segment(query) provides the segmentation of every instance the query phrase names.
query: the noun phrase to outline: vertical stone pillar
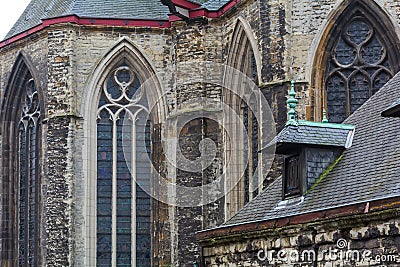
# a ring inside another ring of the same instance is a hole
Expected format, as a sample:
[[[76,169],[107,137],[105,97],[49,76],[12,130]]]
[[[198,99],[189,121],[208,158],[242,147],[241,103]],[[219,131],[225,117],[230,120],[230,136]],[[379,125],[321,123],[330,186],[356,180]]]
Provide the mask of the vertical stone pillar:
[[[44,168],[45,174],[45,197],[44,211],[46,240],[45,249],[45,266],[73,266],[73,258],[74,222],[73,214],[74,198],[74,154],[73,152],[75,129],[73,74],[73,41],[75,36],[74,32],[67,26],[59,25],[49,30],[48,35],[49,50],[48,59],[48,86],[47,90],[48,98],[47,109],[48,113],[47,115],[48,119],[46,123],[47,131],[47,135],[45,143],[45,164]]]
[[[260,0],[260,7],[259,11],[260,17],[260,32],[262,32],[261,38],[262,50],[262,59],[263,63],[262,74],[264,81],[268,82],[285,79],[285,71],[284,67],[285,63],[285,34],[286,36],[285,8],[281,2],[276,0]]]
[[[174,55],[175,73],[174,89],[177,101],[177,105],[169,119],[169,125],[173,125],[174,129],[168,129],[168,135],[167,142],[176,143],[175,147],[165,146],[173,149],[179,149],[181,157],[188,161],[169,170],[169,174],[177,185],[189,188],[202,188],[216,179],[222,174],[223,157],[222,126],[217,121],[221,116],[221,87],[217,84],[213,84],[208,81],[213,74],[222,75],[208,60],[215,60],[218,56],[216,52],[222,44],[218,41],[220,37],[219,33],[215,33],[214,25],[208,25],[209,21],[205,19],[200,19],[196,21],[173,23],[173,41],[175,45]],[[220,199],[211,203],[206,199],[209,192],[203,192],[198,195],[188,195],[184,192],[178,190],[173,193],[178,201],[171,217],[171,257],[173,266],[192,266],[200,261],[200,251],[196,238],[196,232],[224,223],[224,201]],[[211,164],[204,162],[200,144],[206,139],[213,142],[217,152]],[[189,166],[198,160],[197,168],[191,170]],[[194,204],[191,206],[181,206],[182,202]],[[167,155],[171,156],[171,151],[167,151]]]

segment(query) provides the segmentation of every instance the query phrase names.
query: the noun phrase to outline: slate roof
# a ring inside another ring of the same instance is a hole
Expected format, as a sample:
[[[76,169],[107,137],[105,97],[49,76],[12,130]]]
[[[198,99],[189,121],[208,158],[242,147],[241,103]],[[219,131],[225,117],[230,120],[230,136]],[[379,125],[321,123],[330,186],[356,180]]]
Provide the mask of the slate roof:
[[[326,177],[322,180],[296,204],[283,207],[281,194],[282,188],[282,178],[278,179],[226,223],[225,225],[231,225],[247,223],[254,221],[274,219],[297,215],[376,200],[400,196],[400,147],[400,118],[387,118],[381,116],[381,112],[393,103],[393,99],[400,98],[400,74],[398,74],[384,86],[361,107],[344,122],[356,126],[352,146],[343,153],[343,157]]]
[[[305,121],[301,121],[296,125],[287,125],[274,139],[271,143],[271,145],[275,144],[279,146],[281,144],[302,144],[324,146],[330,146],[341,147],[345,148],[351,142],[354,126],[350,125],[341,125],[330,123],[314,123]]]
[[[229,0],[210,0],[203,4],[201,7],[206,9],[210,11],[216,11],[223,7],[225,5],[231,1]]]
[[[200,5],[208,1],[209,0],[189,0],[187,1],[192,2]]]
[[[25,10],[14,25],[10,30],[5,37],[5,40],[17,34],[27,30],[31,28],[40,24],[42,19],[56,17],[56,12],[60,16],[66,13],[71,7],[74,1],[72,0],[67,1],[59,0],[32,0],[28,5]]]
[[[46,19],[71,15],[76,15],[81,17],[100,18],[138,19],[164,20],[168,20],[169,8],[163,5],[160,0],[133,0],[129,1],[123,0],[46,0],[32,0],[5,38],[6,39],[41,24],[42,19]]]
[[[134,19],[168,20],[169,9],[158,0],[100,0],[32,0],[23,13],[5,37],[7,39],[36,26],[41,24],[43,19],[47,19],[72,15],[76,15],[80,17],[97,18]],[[218,10],[231,0],[192,0],[191,2],[197,3],[202,7],[211,11]]]

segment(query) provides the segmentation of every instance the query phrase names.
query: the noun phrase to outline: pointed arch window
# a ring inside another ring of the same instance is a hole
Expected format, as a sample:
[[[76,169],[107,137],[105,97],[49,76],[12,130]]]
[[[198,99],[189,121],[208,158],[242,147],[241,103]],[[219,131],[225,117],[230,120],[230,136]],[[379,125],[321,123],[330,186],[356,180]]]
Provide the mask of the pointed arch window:
[[[41,187],[40,157],[41,153],[41,104],[36,84],[26,62],[25,58],[21,55],[16,62],[7,88],[2,110],[2,125],[3,129],[2,142],[2,201],[3,207],[1,227],[2,231],[2,248],[0,265],[36,266],[40,265],[40,255]]]
[[[340,23],[334,29],[331,36],[332,44],[328,48],[329,53],[327,58],[324,82],[325,92],[325,106],[328,111],[329,121],[337,123],[342,122],[383,86],[398,70],[397,55],[398,51],[393,51],[396,46],[392,44],[397,38],[391,36],[392,28],[384,29],[389,23],[384,23],[376,18],[369,12],[363,12],[364,7],[355,0],[353,5],[348,7],[348,9],[338,20]]]
[[[239,207],[247,203],[255,197],[257,196],[259,189],[259,183],[257,170],[259,157],[258,152],[259,148],[259,144],[258,105],[257,98],[254,93],[247,100],[239,99],[241,108],[239,113],[243,122],[245,131],[243,141],[244,146],[243,155],[243,160],[246,165],[243,180],[240,188],[242,196],[237,199],[243,199],[243,203],[239,203]],[[235,33],[241,42],[236,57],[236,62],[232,64],[235,68],[247,76],[256,84],[258,84],[258,75],[256,58],[251,43],[242,23],[238,23]],[[242,81],[244,84],[238,86],[248,86],[247,81]],[[239,92],[242,89],[238,89]]]
[[[30,75],[25,78],[22,100],[21,114],[18,125],[18,139],[17,143],[19,187],[18,198],[18,228],[19,232],[18,249],[19,266],[37,266],[38,262],[39,220],[40,187],[39,170],[39,156],[40,110],[39,100],[37,90],[34,81]]]
[[[242,142],[230,151],[227,150],[227,158],[231,158],[237,160],[239,166],[226,171],[226,188],[232,188],[232,192],[227,192],[225,204],[226,212],[226,219],[230,218],[247,203],[253,199],[259,192],[261,178],[258,173],[259,162],[260,132],[260,126],[258,123],[260,120],[259,101],[254,92],[250,93],[249,86],[251,81],[258,85],[260,75],[259,70],[261,56],[257,52],[257,44],[253,37],[250,25],[244,19],[240,18],[237,23],[232,36],[231,46],[228,54],[227,65],[230,66],[225,74],[226,88],[223,101],[233,109],[239,116],[244,128],[238,127],[234,118],[227,115],[226,122],[226,127],[232,130]],[[240,181],[236,184],[232,185],[232,180],[227,177],[241,177]],[[249,90],[244,97],[237,95],[245,91]],[[243,129],[243,132],[235,132],[239,129]],[[238,75],[239,72],[245,75]]]
[[[150,164],[148,158],[150,151],[150,122],[147,118],[147,101],[139,80],[132,67],[124,61],[115,67],[109,74],[100,88],[102,92],[100,98],[97,111],[97,213],[97,266],[151,266],[151,235],[150,231],[151,223],[151,199],[147,193],[150,188]]]

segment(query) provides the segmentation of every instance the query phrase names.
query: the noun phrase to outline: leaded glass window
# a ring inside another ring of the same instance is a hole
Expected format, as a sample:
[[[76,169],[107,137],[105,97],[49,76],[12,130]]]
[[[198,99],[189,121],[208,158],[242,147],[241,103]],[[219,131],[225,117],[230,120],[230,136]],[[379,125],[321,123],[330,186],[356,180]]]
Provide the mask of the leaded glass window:
[[[127,64],[122,64],[111,72],[101,88],[102,91],[98,107],[97,134],[97,266],[151,266],[150,254],[151,250],[150,218],[151,214],[151,200],[148,194],[150,187],[150,165],[149,161],[150,147],[150,123],[147,117],[147,101],[138,78],[132,69]]]
[[[253,97],[250,102],[251,108],[243,101],[242,106],[242,116],[243,120],[244,128],[246,132],[244,138],[244,154],[246,166],[244,174],[244,202],[247,203],[258,194],[258,185],[259,185],[257,169],[258,165],[258,141],[258,134],[259,130],[257,116],[257,108],[256,101]]]
[[[19,266],[38,266],[39,218],[40,189],[39,168],[39,146],[40,108],[37,90],[33,79],[28,75],[24,82],[21,101],[22,105],[18,127],[17,145],[18,149],[18,173],[19,179],[18,190],[18,231],[19,235],[18,242],[18,256]]]
[[[364,17],[361,12],[357,12],[341,29],[337,40],[330,53],[328,64],[327,74],[325,80],[327,107],[330,122],[340,123],[344,120],[364,103],[368,99],[382,87],[394,74],[393,67],[390,63],[388,49],[385,45],[381,36],[382,33],[378,32],[377,28]]]
[[[245,170],[244,179],[245,186],[244,201],[246,204],[259,194],[258,193],[259,179],[257,171],[258,164],[259,136],[259,128],[257,116],[258,116],[258,103],[254,94],[250,98],[246,104],[244,100],[242,104],[243,121],[246,132],[245,136],[244,145],[245,149],[244,150],[247,165]],[[251,78],[257,84],[257,71],[256,60],[251,46],[248,46],[246,54],[246,62],[245,64],[247,76]]]

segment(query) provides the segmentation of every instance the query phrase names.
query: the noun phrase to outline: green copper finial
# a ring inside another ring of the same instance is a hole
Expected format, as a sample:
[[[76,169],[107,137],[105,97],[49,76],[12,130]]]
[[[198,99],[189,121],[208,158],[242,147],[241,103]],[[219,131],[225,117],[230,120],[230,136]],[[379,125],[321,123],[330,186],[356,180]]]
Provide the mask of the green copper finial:
[[[292,79],[291,84],[291,90],[290,90],[288,95],[289,95],[288,99],[286,103],[287,103],[289,109],[288,116],[288,120],[286,124],[287,125],[296,125],[298,124],[296,120],[296,113],[295,109],[298,103],[298,100],[294,97],[296,97],[296,93],[294,89],[294,82]]]
[[[327,116],[327,113],[325,109],[323,109],[323,118],[322,123],[327,123],[330,121],[328,120],[326,114]]]

